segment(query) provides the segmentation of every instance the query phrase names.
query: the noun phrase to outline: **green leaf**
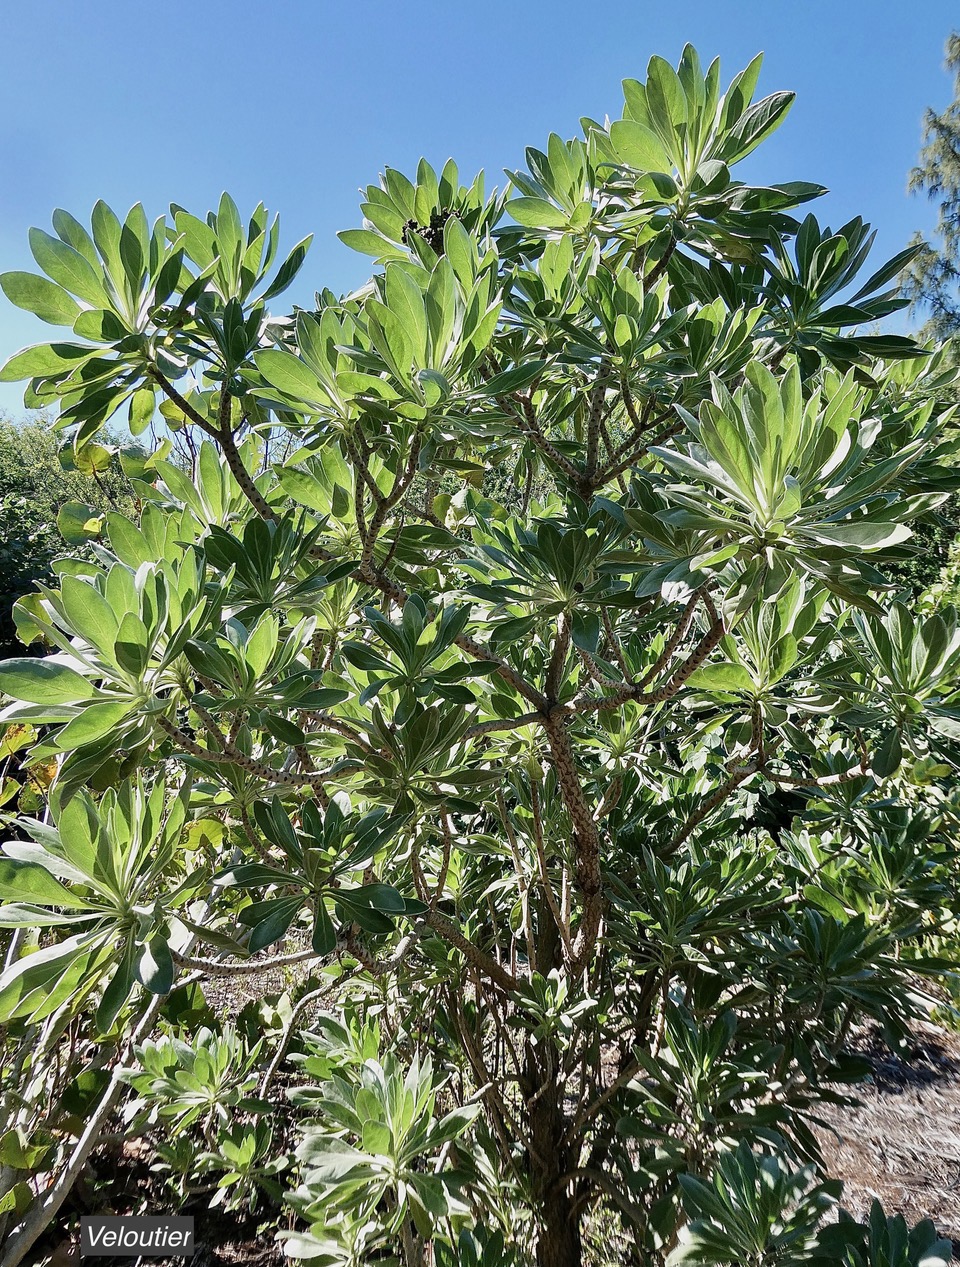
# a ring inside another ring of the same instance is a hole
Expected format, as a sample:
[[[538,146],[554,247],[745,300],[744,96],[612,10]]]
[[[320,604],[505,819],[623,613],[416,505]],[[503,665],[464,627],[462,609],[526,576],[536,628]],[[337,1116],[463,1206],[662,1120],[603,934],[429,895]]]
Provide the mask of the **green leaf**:
[[[733,127],[724,142],[723,152],[728,162],[739,161],[745,157],[780,126],[792,106],[796,94],[792,92],[779,92],[769,96],[749,107]]]
[[[18,1127],[7,1131],[0,1139],[0,1164],[19,1170],[34,1169],[51,1148],[49,1143],[31,1144],[23,1130]]]
[[[747,670],[741,665],[733,663],[706,664],[691,674],[686,683],[692,688],[710,692],[715,691],[753,693],[756,689],[753,680]]]
[[[0,899],[18,903],[26,902],[78,910],[89,909],[89,903],[77,896],[39,864],[0,856]]]
[[[403,268],[393,264],[386,269],[385,291],[386,305],[390,313],[398,319],[408,339],[412,341],[414,359],[419,367],[425,364],[428,333],[423,294],[412,276]],[[399,348],[394,348],[395,354],[399,357]]]
[[[949,739],[956,742],[960,742],[960,719],[943,715],[933,715],[930,720],[931,729]]]
[[[105,1033],[112,1029],[120,1011],[129,998],[134,987],[137,956],[137,944],[131,937],[127,942],[115,970],[102,995],[95,1016],[95,1023],[99,1033]]]
[[[395,887],[381,883],[371,883],[354,889],[337,891],[336,896],[338,901],[344,899],[351,905],[361,904],[386,913],[401,914],[407,910],[405,899]]]
[[[902,763],[903,755],[899,731],[895,727],[890,729],[874,756],[872,763],[872,770],[879,778],[884,779],[889,777],[896,773]]]
[[[574,611],[571,624],[572,640],[577,648],[589,654],[595,654],[599,645],[601,629],[601,620],[598,613],[579,609]]]
[[[304,898],[299,896],[278,898],[259,904],[260,909],[270,912],[254,926],[250,935],[248,947],[252,954],[280,939],[287,931],[294,918],[303,905]]]
[[[909,539],[912,534],[910,528],[904,524],[878,523],[865,521],[834,524],[820,524],[810,529],[810,535],[824,544],[841,546],[854,549],[873,550],[882,549]]]
[[[532,361],[495,375],[478,386],[477,390],[489,396],[507,395],[528,386],[540,376],[548,364],[543,361]]]
[[[88,910],[69,912],[62,910],[48,909],[34,903],[16,902],[0,903],[0,927],[7,928],[26,927],[30,928],[53,927],[63,928],[70,924],[88,922],[95,912]]]
[[[281,1231],[277,1234],[280,1239],[284,1254],[289,1258],[310,1263],[319,1263],[319,1267],[332,1267],[342,1260],[342,1241],[323,1236],[316,1236],[308,1232],[293,1232]],[[28,1189],[31,1201],[33,1191]]]
[[[849,914],[838,899],[820,886],[810,884],[803,887],[803,896],[812,904],[825,911],[834,918],[845,924],[849,918]]]
[[[312,233],[296,244],[279,270],[273,282],[260,298],[260,302],[266,302],[286,290],[293,281],[300,270],[305,259],[306,254],[313,239]]]
[[[285,467],[277,470],[277,477],[285,493],[300,504],[320,514],[330,513],[330,499],[320,482],[306,471]]]
[[[296,883],[296,877],[282,870],[259,863],[240,863],[214,877],[213,882],[215,886],[235,886],[245,888],[256,888],[271,885]]]
[[[94,267],[98,267],[99,263],[94,244],[90,236],[80,222],[68,212],[58,208],[53,212],[52,219],[53,226],[59,238],[75,249]]]
[[[154,417],[156,406],[155,394],[150,388],[142,388],[135,391],[130,400],[128,419],[128,424],[131,435],[138,436],[148,428]]]
[[[254,356],[257,368],[269,384],[293,399],[320,408],[328,407],[330,400],[329,395],[315,373],[293,354],[279,349],[267,349]]]
[[[74,369],[93,353],[91,348],[73,344],[38,344],[24,349],[12,356],[0,369],[0,382],[13,382],[28,378],[52,376],[68,373]]]
[[[339,231],[336,236],[349,248],[363,254],[380,259],[406,259],[406,253],[402,248],[371,230],[358,229]]]
[[[318,898],[316,903],[315,920],[312,938],[312,947],[317,955],[330,955],[336,947],[337,939],[337,934],[322,898]]]
[[[568,226],[569,219],[566,213],[544,199],[532,197],[521,197],[509,201],[506,205],[506,210],[520,226],[535,228],[564,228]]]
[[[57,515],[57,526],[65,541],[72,545],[80,545],[99,536],[102,530],[103,518],[94,506],[68,500],[60,509]]]
[[[92,703],[79,715],[68,722],[56,736],[56,746],[61,751],[70,751],[94,742],[109,734],[130,715],[133,705],[130,699]]]
[[[84,993],[95,981],[94,974],[104,959],[104,942],[100,935],[81,934],[27,955],[16,962],[0,976],[0,1023],[19,1018],[35,1020],[43,1019],[73,995],[75,1008],[82,1003]]]
[[[651,129],[632,119],[625,119],[613,123],[610,129],[610,137],[622,162],[635,169],[644,172],[672,172],[673,162],[660,137]]]
[[[141,619],[135,612],[129,611],[122,616],[113,650],[117,662],[123,669],[139,678],[143,673],[149,660],[150,650],[148,633]]]
[[[649,59],[647,70],[648,76],[646,88],[648,110],[655,121],[659,119],[663,121],[664,131],[668,127],[677,130],[687,122],[688,108],[685,94],[677,72],[665,59],[655,55]]]
[[[73,327],[81,309],[74,299],[61,287],[43,277],[23,272],[8,272],[0,275],[0,286],[8,299],[19,308],[32,312],[40,319],[52,325]]]
[[[175,975],[175,968],[168,941],[159,933],[155,933],[145,944],[136,967],[136,976],[146,989],[155,994],[168,994],[172,988]]]
[[[116,344],[131,333],[117,315],[111,309],[95,308],[82,311],[74,323],[74,333],[100,343]]]
[[[122,289],[124,279],[124,272],[120,248],[122,232],[122,226],[117,216],[103,200],[98,200],[94,207],[91,218],[91,225],[97,249],[115,285]]]
[[[0,1215],[7,1215],[12,1214],[18,1217],[26,1212],[33,1203],[34,1199],[34,1193],[29,1183],[25,1181],[18,1181],[0,1197]]]
[[[130,291],[136,294],[140,290],[148,264],[150,231],[142,205],[138,202],[130,210],[122,227],[120,241],[120,254],[126,279],[129,284]]]
[[[305,735],[301,728],[289,720],[275,715],[267,714],[264,718],[264,727],[271,735],[287,745],[297,746],[305,743]]]
[[[14,658],[0,662],[0,691],[22,701],[40,704],[67,704],[93,698],[97,693],[93,684],[73,669],[52,657],[44,658]]]
[[[88,260],[67,244],[41,230],[34,228],[29,231],[29,239],[32,252],[39,266],[58,285],[96,308],[109,308],[110,302],[101,280]]]
[[[74,453],[74,464],[76,469],[84,475],[93,475],[108,470],[112,463],[114,454],[114,450],[89,441]]]
[[[373,298],[367,300],[365,308],[368,332],[375,347],[393,374],[404,384],[409,384],[411,365],[415,358],[413,346],[407,334],[405,324],[401,317]]]

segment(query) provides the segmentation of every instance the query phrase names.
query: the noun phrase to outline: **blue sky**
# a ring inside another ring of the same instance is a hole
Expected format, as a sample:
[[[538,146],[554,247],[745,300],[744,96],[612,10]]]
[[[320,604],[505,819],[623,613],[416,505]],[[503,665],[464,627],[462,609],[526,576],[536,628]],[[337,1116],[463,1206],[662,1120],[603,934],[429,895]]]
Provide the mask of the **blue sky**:
[[[751,180],[815,180],[831,190],[816,210],[833,225],[860,213],[878,228],[876,264],[933,221],[933,209],[905,193],[906,175],[917,156],[923,109],[947,105],[952,87],[942,68],[943,42],[960,19],[955,0],[907,4],[885,0],[639,0],[589,5],[563,0],[488,0],[483,3],[295,0],[165,0],[161,5],[135,0],[33,0],[4,7],[4,70],[0,80],[0,269],[32,268],[26,238],[31,224],[48,228],[51,210],[62,205],[84,221],[99,196],[121,213],[140,200],[152,217],[175,201],[202,216],[227,187],[245,213],[261,199],[279,213],[287,245],[311,231],[317,236],[292,299],[306,303],[316,288],[348,289],[366,279],[368,262],[337,242],[335,231],[359,224],[358,190],[388,164],[411,174],[421,153],[437,166],[453,155],[465,177],[484,167],[491,185],[502,181],[502,168],[522,165],[524,146],[542,144],[551,130],[573,136],[581,116],[618,115],[621,78],[639,77],[654,52],[675,62],[688,39],[706,60],[720,55],[726,81],[760,49],[766,54],[760,90],[794,89],[799,97],[785,125],[748,161]],[[0,297],[0,357],[55,333]],[[20,388],[0,386],[0,411],[22,411]]]

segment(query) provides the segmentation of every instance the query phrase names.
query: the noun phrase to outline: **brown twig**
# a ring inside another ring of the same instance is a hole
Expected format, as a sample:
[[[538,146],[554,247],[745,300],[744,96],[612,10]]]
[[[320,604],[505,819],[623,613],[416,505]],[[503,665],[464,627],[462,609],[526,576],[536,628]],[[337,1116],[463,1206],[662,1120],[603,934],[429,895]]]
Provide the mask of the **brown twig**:
[[[470,727],[464,734],[465,739],[474,738],[490,733],[513,730],[533,723],[542,721],[542,713],[538,711],[526,713],[514,718],[496,719],[478,723]]]
[[[277,769],[247,756],[231,745],[226,744],[222,752],[213,752],[200,746],[165,717],[159,715],[154,721],[184,752],[215,764],[228,764],[235,765],[269,782],[296,788],[308,785],[314,787],[320,786],[332,777],[330,772],[306,772],[299,774]],[[363,768],[355,762],[343,769],[357,770]]]
[[[420,917],[418,921],[435,932],[451,945],[460,951],[470,965],[505,992],[512,993],[519,989],[520,983],[516,977],[489,955],[464,936],[454,922],[435,910],[429,910]]]

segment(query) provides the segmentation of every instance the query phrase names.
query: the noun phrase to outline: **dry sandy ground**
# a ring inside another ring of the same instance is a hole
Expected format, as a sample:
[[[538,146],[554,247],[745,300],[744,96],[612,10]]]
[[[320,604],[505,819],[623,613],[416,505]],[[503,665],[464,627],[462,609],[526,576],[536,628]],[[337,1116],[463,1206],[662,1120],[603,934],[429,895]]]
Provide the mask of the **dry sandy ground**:
[[[872,1060],[873,1076],[854,1091],[860,1106],[828,1107],[818,1114],[830,1127],[818,1130],[828,1171],[845,1183],[843,1205],[857,1218],[865,1217],[874,1198],[879,1198],[888,1214],[901,1213],[911,1225],[924,1218],[932,1219],[941,1235],[953,1239],[955,1258],[960,1259],[960,1036],[927,1025],[915,1026],[912,1048],[906,1059],[895,1057],[864,1034],[857,1046]]]

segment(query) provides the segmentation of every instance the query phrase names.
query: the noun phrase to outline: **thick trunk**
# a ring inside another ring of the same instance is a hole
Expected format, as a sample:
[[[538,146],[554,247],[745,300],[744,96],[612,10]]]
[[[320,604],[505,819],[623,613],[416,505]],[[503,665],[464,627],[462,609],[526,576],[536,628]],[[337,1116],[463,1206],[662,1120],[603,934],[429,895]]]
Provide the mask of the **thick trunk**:
[[[413,1223],[408,1221],[403,1224],[402,1231],[402,1244],[404,1267],[425,1267],[426,1260],[425,1243],[418,1234]]]
[[[539,1214],[540,1224],[536,1262],[538,1267],[582,1267],[582,1248],[579,1219],[574,1212],[570,1198],[566,1191],[557,1191],[544,1196]]]
[[[528,1048],[525,1087],[528,1103],[531,1173],[536,1216],[538,1224],[537,1267],[582,1267],[582,1247],[579,1215],[574,1208],[570,1180],[563,1178],[570,1170],[572,1151],[561,1144],[567,1123],[563,1110],[563,1088],[557,1077],[557,1053],[544,1046],[537,1051]]]

